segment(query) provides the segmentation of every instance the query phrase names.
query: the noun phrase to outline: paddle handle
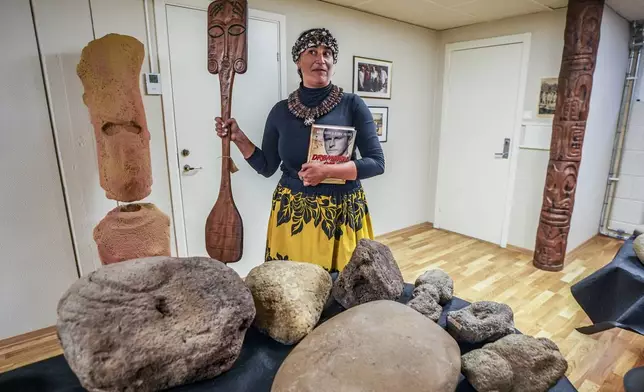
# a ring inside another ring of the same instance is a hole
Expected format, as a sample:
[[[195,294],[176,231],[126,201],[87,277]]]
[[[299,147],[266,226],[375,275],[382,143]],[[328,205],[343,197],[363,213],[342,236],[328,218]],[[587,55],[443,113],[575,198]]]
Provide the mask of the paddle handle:
[[[221,101],[221,116],[224,122],[231,118],[232,95],[235,72],[228,62],[224,60],[219,74]],[[231,138],[231,132],[230,129],[222,139],[222,168],[220,188],[220,197],[229,197],[232,201],[231,176],[231,156],[230,152]]]

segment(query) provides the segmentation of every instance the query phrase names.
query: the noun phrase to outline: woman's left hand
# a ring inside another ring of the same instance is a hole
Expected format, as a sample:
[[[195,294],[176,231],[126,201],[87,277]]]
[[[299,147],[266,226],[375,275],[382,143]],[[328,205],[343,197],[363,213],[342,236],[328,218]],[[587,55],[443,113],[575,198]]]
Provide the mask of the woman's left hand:
[[[305,186],[316,186],[328,177],[328,173],[326,165],[320,163],[314,162],[316,163],[307,163],[303,164],[301,170],[298,174],[300,178],[303,182]]]

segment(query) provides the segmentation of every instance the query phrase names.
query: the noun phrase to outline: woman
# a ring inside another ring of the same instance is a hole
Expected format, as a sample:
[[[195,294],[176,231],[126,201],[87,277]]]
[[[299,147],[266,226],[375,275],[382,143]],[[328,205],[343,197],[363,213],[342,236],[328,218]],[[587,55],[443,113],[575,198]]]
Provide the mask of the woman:
[[[221,138],[228,134],[249,164],[260,174],[266,177],[272,176],[281,164],[282,175],[274,193],[267,233],[266,260],[290,260],[314,263],[330,271],[341,271],[349,261],[358,241],[363,238],[373,239],[372,225],[364,192],[360,180],[376,176],[384,173],[384,157],[371,113],[361,98],[345,92],[330,82],[338,54],[337,41],[328,30],[321,28],[304,31],[292,47],[292,55],[301,79],[300,87],[285,100],[279,102],[272,108],[266,122],[261,148],[256,147],[241,130],[234,118],[225,123],[217,117],[217,133]],[[318,124],[352,126],[356,129],[355,146],[360,151],[361,159],[356,159],[355,147],[349,162],[330,165],[307,162],[312,123]],[[327,178],[344,179],[344,184],[321,183]]]

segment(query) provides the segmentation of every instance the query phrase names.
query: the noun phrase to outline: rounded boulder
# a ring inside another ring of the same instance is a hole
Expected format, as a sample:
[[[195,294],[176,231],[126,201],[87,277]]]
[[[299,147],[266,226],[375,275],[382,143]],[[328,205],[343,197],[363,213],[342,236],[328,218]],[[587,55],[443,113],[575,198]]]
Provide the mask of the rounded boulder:
[[[402,391],[453,392],[458,384],[461,365],[460,350],[455,340],[438,325],[410,307],[394,301],[378,300],[353,307],[328,320],[316,328],[294,348],[279,369],[272,386],[272,392],[338,392],[361,391],[379,392]]]

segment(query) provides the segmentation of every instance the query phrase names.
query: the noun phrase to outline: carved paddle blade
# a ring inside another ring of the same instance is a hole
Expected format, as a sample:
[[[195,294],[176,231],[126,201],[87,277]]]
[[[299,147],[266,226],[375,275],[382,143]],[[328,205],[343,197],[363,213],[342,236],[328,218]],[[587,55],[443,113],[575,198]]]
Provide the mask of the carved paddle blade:
[[[232,263],[237,262],[242,258],[243,250],[243,222],[240,214],[231,198],[220,198],[216,202],[207,219],[206,226],[206,249],[210,257],[216,260],[226,263]]]

